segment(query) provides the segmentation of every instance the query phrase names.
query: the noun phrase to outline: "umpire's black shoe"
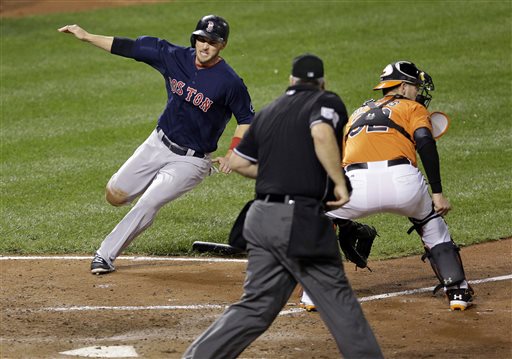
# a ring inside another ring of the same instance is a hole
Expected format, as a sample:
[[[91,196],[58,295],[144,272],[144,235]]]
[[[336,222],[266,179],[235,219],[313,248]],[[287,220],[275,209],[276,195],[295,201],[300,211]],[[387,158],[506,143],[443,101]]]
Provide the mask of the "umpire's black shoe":
[[[91,273],[99,275],[100,274],[106,274],[115,271],[115,268],[107,263],[99,254],[95,254],[95,256],[92,261],[91,264]]]
[[[472,305],[472,294],[473,292],[471,288],[464,289],[453,289],[447,290],[446,294],[449,300],[450,304],[450,309],[453,311],[459,310],[462,311],[466,310],[468,307]]]

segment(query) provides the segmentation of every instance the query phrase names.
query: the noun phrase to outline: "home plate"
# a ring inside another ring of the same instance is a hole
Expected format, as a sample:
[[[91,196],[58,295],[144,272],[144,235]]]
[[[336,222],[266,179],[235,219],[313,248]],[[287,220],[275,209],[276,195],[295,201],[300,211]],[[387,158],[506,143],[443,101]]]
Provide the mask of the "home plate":
[[[77,356],[93,358],[118,358],[135,357],[139,357],[135,350],[133,346],[93,346],[69,351],[61,352],[58,354]]]

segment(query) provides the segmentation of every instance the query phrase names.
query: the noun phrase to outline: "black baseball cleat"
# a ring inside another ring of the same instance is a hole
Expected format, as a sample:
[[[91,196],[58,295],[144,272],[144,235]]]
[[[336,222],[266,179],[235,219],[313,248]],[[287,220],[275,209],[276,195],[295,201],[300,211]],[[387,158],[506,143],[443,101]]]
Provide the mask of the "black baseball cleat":
[[[462,288],[458,289],[453,289],[447,290],[446,294],[449,300],[450,306],[451,311],[463,311],[472,305],[472,297],[473,291],[469,288],[465,289]]]
[[[91,263],[91,273],[99,275],[100,274],[106,274],[115,271],[114,267],[109,265],[99,254],[95,254],[95,255]]]

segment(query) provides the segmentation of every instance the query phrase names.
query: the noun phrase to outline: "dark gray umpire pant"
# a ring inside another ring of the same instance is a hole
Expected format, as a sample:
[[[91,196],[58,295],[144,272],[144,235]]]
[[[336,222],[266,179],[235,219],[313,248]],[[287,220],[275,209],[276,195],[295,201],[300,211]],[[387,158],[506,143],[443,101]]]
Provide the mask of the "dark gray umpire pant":
[[[345,275],[340,257],[336,260],[328,262],[299,261],[288,258],[286,254],[290,233],[294,206],[280,203],[270,203],[258,200],[254,202],[247,214],[244,229],[244,235],[248,243],[248,263],[243,295],[240,301],[232,305],[198,338],[194,341],[184,354],[183,358],[235,358],[270,326],[290,297],[298,282],[302,285],[316,305],[321,317],[335,339],[339,349],[345,358],[362,358],[366,359],[383,358],[380,348]]]

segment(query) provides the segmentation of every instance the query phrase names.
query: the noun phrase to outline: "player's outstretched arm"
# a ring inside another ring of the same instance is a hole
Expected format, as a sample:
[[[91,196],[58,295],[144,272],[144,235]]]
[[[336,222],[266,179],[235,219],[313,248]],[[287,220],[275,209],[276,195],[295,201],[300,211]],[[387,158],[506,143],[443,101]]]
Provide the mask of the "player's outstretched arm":
[[[82,29],[79,25],[73,24],[75,25],[67,25],[62,27],[58,29],[59,32],[72,34],[78,39],[82,41],[88,42],[106,51],[111,52],[112,45],[114,37],[110,36],[107,36],[91,34]]]

